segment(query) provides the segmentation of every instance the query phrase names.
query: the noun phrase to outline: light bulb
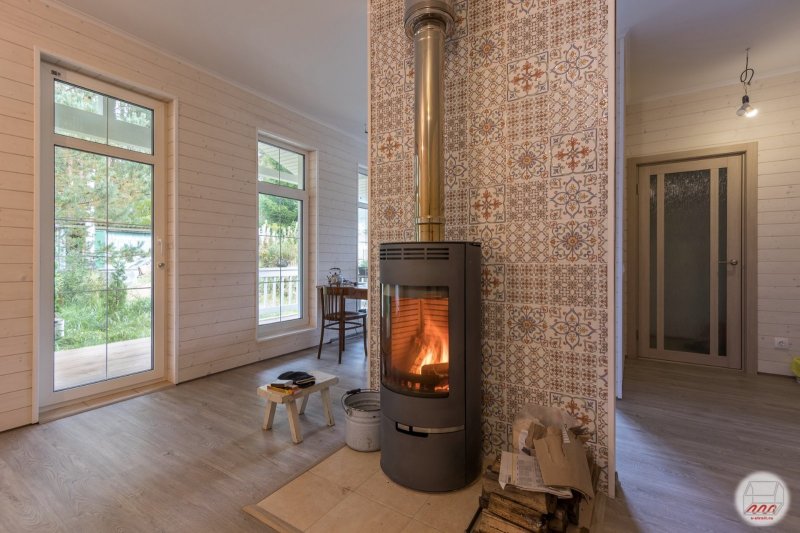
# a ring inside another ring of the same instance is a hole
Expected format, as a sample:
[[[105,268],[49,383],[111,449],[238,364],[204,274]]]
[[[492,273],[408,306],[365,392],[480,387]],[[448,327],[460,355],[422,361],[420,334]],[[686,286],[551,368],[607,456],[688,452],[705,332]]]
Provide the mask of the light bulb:
[[[744,95],[742,98],[742,105],[738,108],[736,112],[737,116],[744,116],[748,118],[754,117],[758,114],[758,110],[750,104],[748,95]]]

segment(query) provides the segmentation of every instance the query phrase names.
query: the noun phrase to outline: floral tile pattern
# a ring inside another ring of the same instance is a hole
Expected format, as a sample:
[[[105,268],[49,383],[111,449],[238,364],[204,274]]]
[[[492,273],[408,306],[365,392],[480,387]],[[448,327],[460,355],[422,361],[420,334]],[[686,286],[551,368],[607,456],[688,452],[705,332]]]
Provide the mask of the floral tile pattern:
[[[548,63],[547,56],[547,52],[543,52],[534,56],[509,63],[507,69],[507,82],[508,100],[511,101],[537,94],[541,94],[547,92],[549,87],[547,67]]]
[[[511,424],[520,408],[529,403],[557,406],[575,416],[590,433],[589,447],[599,465],[607,468],[609,448],[609,306],[610,225],[608,220],[613,168],[609,163],[609,79],[613,69],[608,22],[609,0],[454,0],[455,29],[445,46],[445,238],[481,242],[482,447],[487,454],[511,447]],[[404,0],[370,0],[370,266],[371,306],[378,308],[379,265],[377,253],[380,242],[413,240],[414,187],[413,168],[413,48],[403,29]],[[379,326],[377,314],[371,314],[369,346],[371,385],[379,384]],[[601,488],[608,482],[608,472],[601,472]]]

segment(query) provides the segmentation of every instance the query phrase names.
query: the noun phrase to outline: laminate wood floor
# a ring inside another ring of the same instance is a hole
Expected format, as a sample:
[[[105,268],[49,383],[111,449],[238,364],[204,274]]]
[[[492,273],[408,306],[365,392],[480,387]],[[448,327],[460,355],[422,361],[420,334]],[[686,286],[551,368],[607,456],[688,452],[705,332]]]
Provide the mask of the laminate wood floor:
[[[795,499],[782,523],[763,531],[800,532],[800,385],[788,377],[761,375],[750,377],[729,370],[638,360],[627,362],[624,378],[623,400],[617,402],[617,433],[618,499],[607,499],[604,522],[606,532],[742,532],[754,530],[741,522],[733,506],[736,487],[744,476],[758,470],[770,471],[782,477]]]
[[[316,348],[242,367],[46,424],[21,428],[0,434],[0,532],[44,531],[95,532],[118,531],[222,532],[233,531],[264,531],[265,526],[242,511],[244,505],[258,501],[342,446],[344,442],[344,415],[338,399],[346,390],[365,386],[367,370],[361,339],[349,339],[341,366],[336,363],[336,343],[325,345],[321,361],[316,360]],[[286,413],[280,408],[272,431],[261,431],[265,402],[256,395],[256,389],[283,371],[294,369],[317,369],[339,376],[341,382],[331,389],[336,425],[327,428],[319,395],[314,395],[301,422],[304,441],[296,446],[291,441]]]

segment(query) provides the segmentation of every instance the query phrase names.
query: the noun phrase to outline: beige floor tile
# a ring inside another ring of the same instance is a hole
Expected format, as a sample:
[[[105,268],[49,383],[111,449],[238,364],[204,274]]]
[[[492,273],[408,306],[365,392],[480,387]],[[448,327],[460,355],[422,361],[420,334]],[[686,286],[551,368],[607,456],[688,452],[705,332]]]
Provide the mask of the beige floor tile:
[[[416,520],[412,519],[407,525],[400,533],[441,533],[439,530],[425,524]]]
[[[321,518],[338,504],[345,500],[350,491],[322,477],[306,472],[260,502],[257,506],[302,530],[306,529]]]
[[[350,493],[346,498],[307,530],[310,533],[400,533],[412,519],[407,516],[403,515],[392,509],[367,498],[356,493]]]
[[[380,470],[355,490],[356,492],[371,499],[388,506],[406,515],[412,516],[418,512],[428,498],[429,494],[408,489],[399,485],[391,480]]]
[[[464,489],[454,492],[430,495],[420,510],[414,515],[414,519],[439,530],[444,533],[462,533],[469,524],[475,512],[479,505],[478,500],[482,487],[480,479]]]
[[[358,452],[346,447],[340,450],[310,470],[314,474],[337,484],[342,487],[354,490],[380,469],[380,452]]]

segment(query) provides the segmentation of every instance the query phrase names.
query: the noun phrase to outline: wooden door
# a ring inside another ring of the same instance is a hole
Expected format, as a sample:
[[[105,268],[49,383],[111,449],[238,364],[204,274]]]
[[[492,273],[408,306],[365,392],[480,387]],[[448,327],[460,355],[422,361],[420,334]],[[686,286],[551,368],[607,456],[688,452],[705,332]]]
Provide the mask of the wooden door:
[[[639,219],[639,259],[638,346],[639,356],[667,360],[742,369],[742,164],[741,155],[639,167],[638,177]]]

